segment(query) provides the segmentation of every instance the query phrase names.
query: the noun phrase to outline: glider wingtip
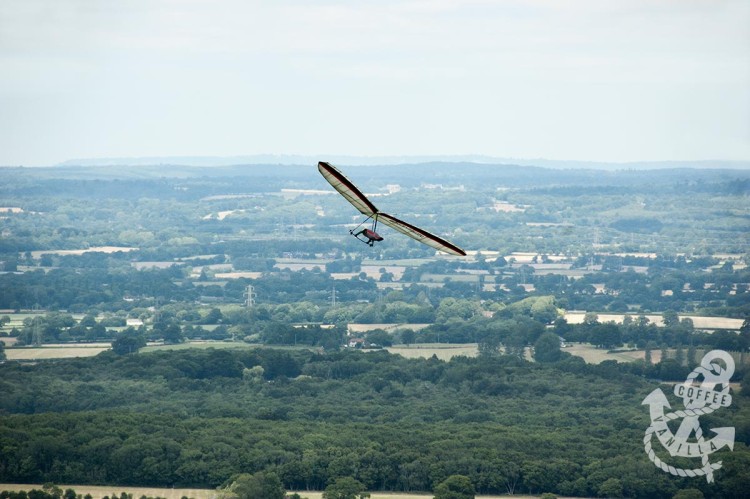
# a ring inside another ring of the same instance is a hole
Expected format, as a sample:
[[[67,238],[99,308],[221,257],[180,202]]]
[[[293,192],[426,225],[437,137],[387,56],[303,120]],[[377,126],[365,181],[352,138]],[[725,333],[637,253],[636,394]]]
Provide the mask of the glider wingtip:
[[[445,250],[447,253],[452,254],[455,256],[460,256],[464,257],[468,254],[462,249],[456,246],[454,246],[448,250]]]

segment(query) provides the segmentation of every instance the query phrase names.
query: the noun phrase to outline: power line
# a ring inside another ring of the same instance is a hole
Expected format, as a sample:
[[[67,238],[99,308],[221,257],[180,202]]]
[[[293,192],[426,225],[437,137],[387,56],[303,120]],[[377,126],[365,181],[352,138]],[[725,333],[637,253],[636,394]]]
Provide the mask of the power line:
[[[243,296],[245,299],[245,305],[247,308],[251,308],[255,305],[256,301],[257,294],[256,294],[252,285],[248,285],[244,291]]]
[[[331,304],[332,308],[335,308],[336,307],[337,297],[337,292],[335,286],[333,286],[331,294]]]

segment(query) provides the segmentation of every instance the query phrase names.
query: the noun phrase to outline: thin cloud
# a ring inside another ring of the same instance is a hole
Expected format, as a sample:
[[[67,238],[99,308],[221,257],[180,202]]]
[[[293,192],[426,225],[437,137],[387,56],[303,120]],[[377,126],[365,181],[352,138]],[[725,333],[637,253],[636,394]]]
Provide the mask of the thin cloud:
[[[126,2],[93,2],[85,0],[13,0],[0,3],[0,63],[5,70],[0,85],[0,164],[57,162],[68,157],[182,154],[181,146],[199,149],[184,152],[222,155],[329,151],[344,154],[402,154],[473,153],[500,156],[595,159],[599,160],[711,158],[748,159],[750,146],[750,3],[737,0],[623,0],[381,1],[137,0]],[[309,127],[321,114],[332,118],[323,131]],[[109,124],[104,134],[99,123]]]

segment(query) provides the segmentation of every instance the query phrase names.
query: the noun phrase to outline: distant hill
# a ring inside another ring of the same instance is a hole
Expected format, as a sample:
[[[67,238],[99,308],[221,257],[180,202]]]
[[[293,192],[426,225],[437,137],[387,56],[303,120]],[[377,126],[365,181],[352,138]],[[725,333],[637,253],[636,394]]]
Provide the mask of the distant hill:
[[[528,159],[494,157],[481,155],[413,156],[353,156],[331,155],[310,156],[300,155],[248,155],[244,156],[179,156],[145,157],[95,158],[73,159],[59,163],[54,166],[156,166],[161,165],[207,167],[243,165],[314,165],[321,159],[342,166],[366,166],[412,164],[441,162],[454,163],[498,164],[524,166],[535,166],[558,169],[636,170],[675,169],[689,168],[696,169],[750,169],[750,161],[705,160],[701,161],[652,161],[630,162],[599,162],[568,160]]]
[[[396,183],[406,188],[419,186],[425,182],[437,186],[459,186],[472,190],[493,186],[542,188],[549,187],[596,187],[621,188],[634,185],[665,186],[676,182],[705,185],[718,183],[730,185],[738,192],[746,192],[750,181],[750,168],[719,168],[720,162],[708,168],[695,163],[690,166],[680,166],[676,163],[660,163],[661,167],[637,168],[631,165],[617,169],[613,164],[607,169],[596,168],[588,164],[573,168],[494,163],[481,163],[466,161],[431,161],[390,164],[384,162],[377,165],[349,164],[336,161],[351,178],[361,185]],[[282,162],[200,165],[188,158],[166,158],[135,158],[136,164],[127,164],[128,158],[105,160],[104,164],[63,164],[47,167],[12,167],[0,168],[0,185],[7,178],[24,178],[113,181],[118,179],[125,180],[219,178],[256,178],[255,185],[265,185],[273,190],[284,188],[314,189],[326,186],[313,162],[287,164]],[[203,158],[204,163],[210,162],[210,158]],[[215,160],[231,162],[228,158]]]

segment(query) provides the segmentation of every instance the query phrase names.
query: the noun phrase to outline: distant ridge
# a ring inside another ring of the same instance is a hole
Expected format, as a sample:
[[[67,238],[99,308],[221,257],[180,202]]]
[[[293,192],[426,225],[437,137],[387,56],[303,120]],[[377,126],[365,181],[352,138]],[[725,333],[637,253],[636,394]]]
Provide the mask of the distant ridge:
[[[442,162],[449,163],[503,164],[525,166],[535,166],[558,169],[638,170],[690,168],[695,169],[750,169],[750,161],[707,160],[695,161],[650,161],[628,162],[607,162],[562,160],[506,158],[481,155],[388,156],[302,155],[269,155],[219,156],[179,156],[100,158],[70,159],[54,166],[147,166],[168,165],[205,167],[262,164],[295,165],[315,165],[320,160],[325,160],[337,165],[350,166],[395,165]]]

